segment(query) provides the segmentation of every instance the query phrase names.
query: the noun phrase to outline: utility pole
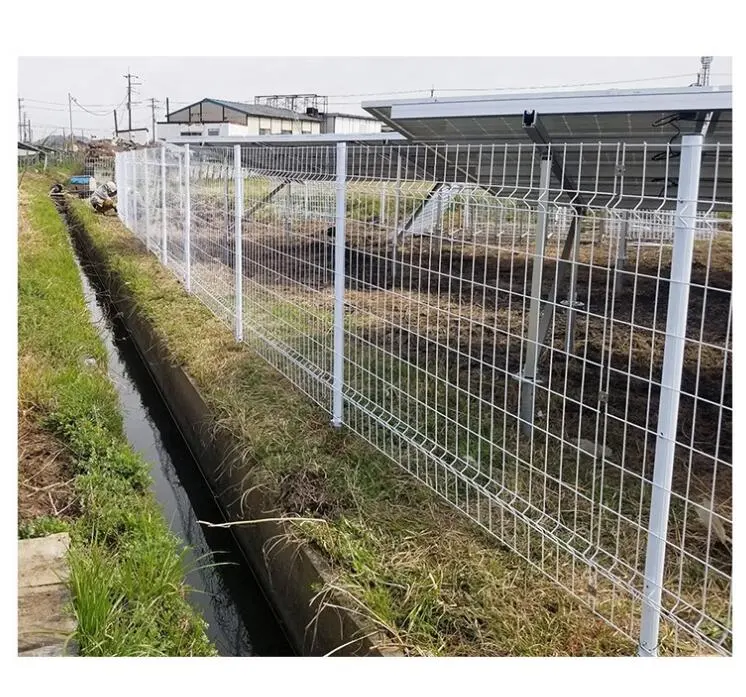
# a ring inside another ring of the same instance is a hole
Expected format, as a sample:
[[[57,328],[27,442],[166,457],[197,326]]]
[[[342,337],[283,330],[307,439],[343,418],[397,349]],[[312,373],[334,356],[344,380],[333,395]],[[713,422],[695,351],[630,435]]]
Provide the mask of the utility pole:
[[[74,137],[72,115],[72,98],[70,93],[68,93],[69,115],[69,121],[71,137],[70,146],[71,152],[74,148]]]
[[[113,111],[114,119],[114,137],[117,138],[118,136],[118,131],[117,114],[116,110]]]
[[[19,141],[24,141],[23,124],[22,111],[22,107],[23,99],[18,97],[18,119],[19,137]]]
[[[151,104],[152,122],[152,129],[151,142],[155,143],[155,115],[156,99],[151,97],[150,100]]]
[[[132,78],[138,78],[139,76],[131,74],[128,68],[128,73],[124,76],[127,80],[127,99],[128,121],[128,130],[131,131],[132,129],[132,86],[133,88]],[[138,83],[135,83],[135,87]]]
[[[710,78],[710,68],[713,58],[712,56],[700,56],[701,66],[701,71],[697,73],[697,81],[689,86],[704,87],[709,86]]]

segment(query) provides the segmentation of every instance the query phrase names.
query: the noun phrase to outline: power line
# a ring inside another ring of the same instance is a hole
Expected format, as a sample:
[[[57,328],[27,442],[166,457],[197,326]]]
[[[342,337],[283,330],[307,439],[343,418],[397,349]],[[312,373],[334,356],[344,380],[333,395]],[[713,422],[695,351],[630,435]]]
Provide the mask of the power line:
[[[101,113],[92,112],[84,107],[73,97],[73,102],[84,111],[89,114],[96,116],[109,116],[111,112],[111,109],[105,112]],[[124,97],[120,103],[113,107],[114,110],[118,109],[124,104],[128,97]]]

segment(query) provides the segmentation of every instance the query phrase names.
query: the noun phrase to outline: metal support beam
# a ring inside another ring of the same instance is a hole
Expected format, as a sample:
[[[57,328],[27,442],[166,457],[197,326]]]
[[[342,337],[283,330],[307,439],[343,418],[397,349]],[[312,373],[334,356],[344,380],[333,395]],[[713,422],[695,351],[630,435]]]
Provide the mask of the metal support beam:
[[[580,216],[579,211],[573,211],[573,219],[571,222],[568,237],[572,237],[571,245],[570,276],[570,281],[567,299],[568,306],[567,310],[565,350],[568,356],[574,353],[575,343],[576,313],[577,295],[576,291],[577,273],[577,262],[579,247],[580,236],[579,231],[580,221],[579,223]],[[559,269],[558,274],[557,282],[555,286],[555,298],[559,290]],[[566,246],[569,240],[566,240]]]
[[[543,158],[541,165],[536,232],[536,246],[533,264],[528,333],[525,340],[526,348],[525,359],[521,377],[521,393],[519,411],[522,431],[528,435],[532,432],[535,409],[536,372],[539,346],[539,322],[541,305],[543,266],[546,237],[550,170],[551,164],[549,158]]]
[[[544,154],[550,153],[552,172],[564,192],[572,195],[572,202],[581,205],[585,204],[585,197],[579,193],[579,189],[572,177],[568,174],[557,150],[550,147],[551,140],[545,128],[536,111],[525,111],[523,117],[523,129],[527,136],[538,145],[543,147]]]
[[[685,344],[688,307],[703,141],[703,135],[689,135],[682,138],[678,193],[674,232],[674,244],[672,256],[658,422],[644,579],[639,656],[657,656],[669,514]]]
[[[577,266],[569,261],[571,254],[576,256],[579,239],[579,231],[581,215],[579,210],[575,209],[573,217],[561,253],[551,295],[544,307],[538,330],[538,360],[540,360],[545,350],[544,346],[549,328],[552,321],[554,312],[560,293],[569,275],[572,276]],[[570,294],[568,299],[574,297],[575,291],[574,281],[571,277]]]
[[[270,202],[272,198],[290,184],[289,180],[281,183],[258,201],[254,203],[246,209],[245,214],[247,218],[257,211],[257,210]]]
[[[332,425],[337,428],[341,427],[343,423],[344,350],[344,309],[345,287],[345,245],[347,145],[344,141],[337,144],[336,183],[336,207],[334,281],[333,371]]]
[[[403,237],[410,231],[414,224],[423,212],[428,204],[435,198],[438,193],[445,185],[441,182],[436,182],[427,193],[422,201],[414,207],[412,214],[402,228],[400,237]],[[436,200],[436,204],[438,204],[440,200]]]

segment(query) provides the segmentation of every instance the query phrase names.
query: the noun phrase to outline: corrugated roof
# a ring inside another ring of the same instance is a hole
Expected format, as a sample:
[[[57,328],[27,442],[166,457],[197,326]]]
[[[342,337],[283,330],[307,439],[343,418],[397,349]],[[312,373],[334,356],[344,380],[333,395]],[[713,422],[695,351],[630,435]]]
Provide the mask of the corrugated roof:
[[[280,108],[263,105],[245,103],[209,98],[204,99],[187,107],[183,107],[172,112],[167,117],[171,114],[188,109],[202,102],[209,102],[220,105],[251,116],[274,118],[281,118],[295,120],[300,120],[317,122],[321,119],[287,109]]]

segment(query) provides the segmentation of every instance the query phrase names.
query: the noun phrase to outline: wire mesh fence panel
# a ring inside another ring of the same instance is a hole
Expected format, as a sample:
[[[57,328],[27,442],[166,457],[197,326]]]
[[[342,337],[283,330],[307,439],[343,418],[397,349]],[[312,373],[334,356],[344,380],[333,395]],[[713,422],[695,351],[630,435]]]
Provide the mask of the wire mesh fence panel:
[[[222,172],[226,172],[233,162],[233,150],[229,148],[216,148],[194,147],[191,154],[192,176],[190,181],[191,229],[191,271],[193,291],[215,314],[229,326],[233,326],[235,314],[234,249],[234,204],[234,180],[227,176],[217,176]]]
[[[307,147],[286,153],[267,151],[261,148],[244,148],[242,157],[245,176],[243,233],[244,315],[245,340],[316,402],[329,410],[331,397],[333,281],[333,230],[336,199],[332,169],[323,167],[329,148]]]
[[[686,173],[668,144],[577,143],[551,145],[380,145],[244,147],[241,154],[242,212],[240,241],[244,340],[328,412],[338,385],[344,397],[341,421],[631,638],[655,636],[654,651],[667,654],[732,652],[731,559],[732,537],[732,246],[729,144],[707,144],[697,149],[692,200],[676,186]],[[193,147],[190,171],[192,263],[195,293],[228,322],[235,311],[234,164],[231,150]],[[142,153],[126,153],[122,171],[135,172],[125,214],[135,235],[144,236],[137,192],[159,198],[158,182],[136,177]],[[178,163],[167,167],[166,219],[184,227]],[[343,309],[343,371],[335,371],[334,309]],[[338,223],[344,222],[344,245],[335,252]],[[176,262],[180,233],[168,227]],[[345,168],[338,178],[337,157],[341,151]]]
[[[163,199],[165,206],[162,215],[162,232],[165,236],[167,265],[171,266],[179,279],[185,282],[186,278],[185,215],[187,188],[185,182],[186,172],[183,149],[164,148],[163,152],[162,173],[165,195]]]

